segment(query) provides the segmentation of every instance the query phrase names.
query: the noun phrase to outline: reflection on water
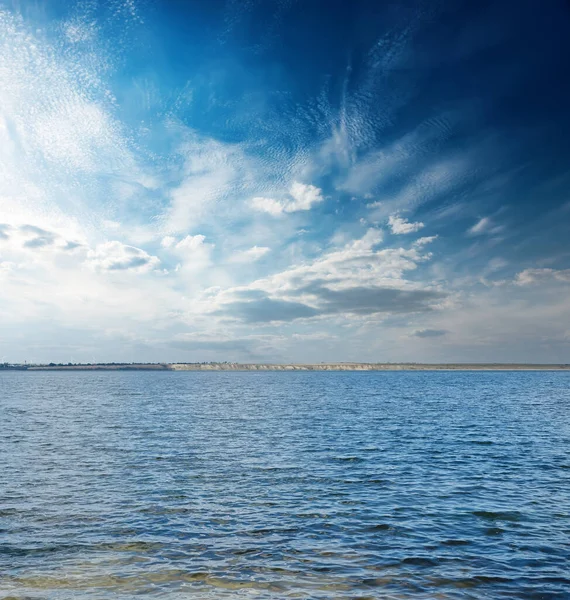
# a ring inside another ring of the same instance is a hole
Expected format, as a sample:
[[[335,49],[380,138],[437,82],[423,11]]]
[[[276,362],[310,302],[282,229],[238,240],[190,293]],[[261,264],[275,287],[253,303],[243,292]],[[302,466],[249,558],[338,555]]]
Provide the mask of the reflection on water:
[[[541,372],[257,373],[154,373],[150,372],[52,373],[1,372],[0,378],[0,599],[134,598],[143,595],[170,598],[543,598],[567,598],[570,521],[570,374]]]

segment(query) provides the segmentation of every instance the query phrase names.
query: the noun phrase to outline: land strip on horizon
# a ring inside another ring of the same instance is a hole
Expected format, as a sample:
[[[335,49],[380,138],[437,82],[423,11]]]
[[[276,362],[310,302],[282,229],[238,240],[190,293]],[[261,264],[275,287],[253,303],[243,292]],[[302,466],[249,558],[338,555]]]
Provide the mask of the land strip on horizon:
[[[219,362],[208,362],[204,363],[97,363],[57,364],[53,363],[45,364],[0,364],[0,370],[43,371],[114,371],[118,370],[175,371],[404,371],[441,371],[458,370],[481,371],[503,371],[507,370],[526,371],[550,370],[561,371],[570,371],[570,364],[536,364],[514,363],[366,363],[346,362],[324,363],[291,363],[287,364]]]

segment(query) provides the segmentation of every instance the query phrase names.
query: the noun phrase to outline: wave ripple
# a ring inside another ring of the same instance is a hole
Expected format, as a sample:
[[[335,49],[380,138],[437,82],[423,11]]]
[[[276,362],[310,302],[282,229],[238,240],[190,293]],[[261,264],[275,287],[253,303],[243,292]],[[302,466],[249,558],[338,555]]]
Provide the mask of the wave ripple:
[[[185,372],[1,372],[0,378],[0,598],[15,600],[154,597],[211,599],[251,597],[261,599],[292,598],[567,598],[570,587],[568,535],[570,531],[570,373],[532,372],[306,372],[293,373]]]

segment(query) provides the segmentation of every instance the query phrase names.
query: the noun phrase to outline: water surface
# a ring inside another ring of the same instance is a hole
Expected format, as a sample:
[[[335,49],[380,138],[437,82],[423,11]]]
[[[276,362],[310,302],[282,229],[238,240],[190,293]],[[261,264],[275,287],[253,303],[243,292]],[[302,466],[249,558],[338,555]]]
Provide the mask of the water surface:
[[[331,373],[117,372],[3,372],[0,378],[0,597],[17,599],[136,598],[355,598],[570,598],[570,372],[335,372]]]

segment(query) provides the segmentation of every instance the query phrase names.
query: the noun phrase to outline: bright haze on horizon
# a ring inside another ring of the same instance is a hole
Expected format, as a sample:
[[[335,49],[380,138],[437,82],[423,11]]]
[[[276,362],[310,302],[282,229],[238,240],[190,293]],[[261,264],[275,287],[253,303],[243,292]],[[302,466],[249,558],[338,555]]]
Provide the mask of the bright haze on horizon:
[[[470,362],[569,362],[570,350],[570,77],[570,9],[567,1],[367,1],[189,1],[113,0],[0,2],[0,362],[220,361],[273,362],[365,361]]]

